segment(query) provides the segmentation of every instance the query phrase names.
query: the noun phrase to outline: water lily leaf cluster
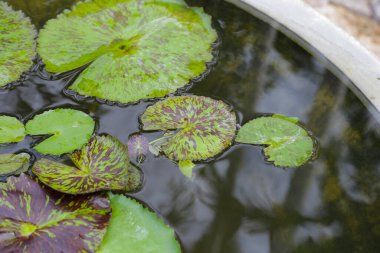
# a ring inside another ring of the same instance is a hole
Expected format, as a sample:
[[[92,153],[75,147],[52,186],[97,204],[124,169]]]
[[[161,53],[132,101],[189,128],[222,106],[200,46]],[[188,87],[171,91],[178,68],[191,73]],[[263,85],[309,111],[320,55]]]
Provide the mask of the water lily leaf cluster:
[[[67,165],[47,159],[41,159],[35,163],[32,169],[33,173],[45,184],[54,189],[60,192],[71,194],[79,194],[90,193],[105,190],[124,190],[133,191],[139,188],[142,182],[142,175],[140,171],[129,163],[128,149],[118,140],[108,135],[102,136],[94,136],[82,149],[75,152],[71,155],[71,159],[76,167]]]
[[[18,119],[14,117],[8,116],[6,116],[2,115],[4,116],[0,116],[0,144],[5,143],[13,143],[18,142],[23,140],[25,136],[25,128],[23,123]]]
[[[45,154],[60,155],[65,153],[69,153],[80,148],[87,143],[95,129],[95,122],[90,116],[79,110],[58,108],[47,111],[35,116],[35,117],[27,122],[26,126],[18,119],[14,117],[4,115],[0,116],[0,144],[7,143],[14,143],[22,141],[26,135],[45,137],[45,139],[34,147],[39,152]]]
[[[135,102],[142,99],[161,97],[173,92],[189,83],[189,80],[202,74],[206,69],[206,63],[213,59],[212,50],[212,44],[217,40],[217,34],[211,24],[211,17],[204,12],[202,8],[189,8],[183,0],[162,1],[150,0],[135,1],[125,0],[94,0],[79,3],[69,11],[64,12],[55,19],[49,21],[41,31],[38,40],[38,52],[46,65],[46,69],[51,72],[65,72],[90,64],[79,76],[69,88],[80,95],[94,97],[106,100],[124,103]]]
[[[20,11],[15,11],[4,2],[0,1],[0,46],[1,50],[0,65],[0,88],[19,79],[21,74],[26,71],[32,66],[35,53],[36,41],[35,43],[36,32],[29,19]]]
[[[316,148],[315,142],[306,130],[297,124],[298,119],[288,117],[281,115],[274,115],[272,116],[259,117],[245,124],[239,131],[236,141],[242,143],[258,145],[267,145],[264,149],[264,153],[267,158],[267,161],[272,162],[277,166],[286,167],[297,167],[303,165],[312,158]]]
[[[26,125],[26,133],[30,135],[45,136],[49,136],[34,147],[37,151],[43,154],[62,155],[60,154],[69,153],[85,145],[90,139],[95,128],[95,121],[88,115],[81,111],[70,109],[60,108],[46,111],[41,114],[34,116],[34,118],[28,121]]]
[[[104,194],[75,196],[65,195],[60,194],[49,189],[24,174],[19,177],[10,177],[0,192],[0,252],[25,252],[32,253],[47,252],[51,253],[70,252],[94,252],[99,246],[106,231],[110,217],[111,208],[109,199]]]
[[[175,238],[175,232],[168,226],[155,214],[145,208],[140,204],[134,200],[121,195],[115,195],[111,194],[110,196],[112,209],[112,216],[109,227],[105,236],[102,244],[98,252],[101,253],[113,253],[118,252],[129,253],[133,253],[137,252],[146,253],[162,252],[169,253],[180,253],[181,251],[179,244]]]
[[[149,107],[140,118],[143,125],[143,130],[160,130],[167,131],[163,138],[156,141],[156,146],[170,159],[176,161],[198,161],[207,159],[215,156],[230,146],[235,136],[236,128],[236,115],[230,106],[222,101],[200,96],[188,95],[190,96],[181,96],[168,98]]]
[[[139,164],[144,161],[149,150],[156,155],[163,154],[171,160],[177,162],[182,173],[188,177],[192,176],[195,163],[215,157],[231,146],[237,133],[236,142],[264,146],[266,160],[279,167],[298,167],[309,161],[316,152],[316,142],[306,129],[299,124],[297,119],[279,115],[267,115],[251,120],[238,130],[236,114],[230,105],[222,101],[202,96],[186,95],[163,99],[148,107],[140,118],[142,131],[163,131],[162,137],[149,143],[148,139],[140,133],[131,135],[126,146],[111,135],[94,135],[95,121],[91,116],[79,110],[60,108],[49,110],[36,115],[24,124],[15,117],[0,116],[0,144],[20,142],[29,134],[39,141],[33,148],[43,155],[68,155],[60,157],[41,157],[32,165],[33,178],[22,174],[30,168],[31,157],[28,153],[10,154],[0,154],[0,176],[21,175],[17,178],[9,177],[6,184],[0,184],[0,252],[126,252],[155,252],[178,253],[181,249],[173,231],[155,214],[133,199],[105,191],[131,192],[140,189],[143,181],[143,173],[130,162],[131,158]],[[83,96],[122,103],[134,102],[144,99],[162,97],[188,84],[191,79],[202,74],[213,57],[213,44],[218,36],[211,24],[211,17],[200,8],[190,7],[182,0],[90,0],[81,2],[47,23],[40,35],[38,49],[48,71],[56,73],[78,69],[82,70],[68,89]],[[22,72],[28,69],[34,56],[34,29],[27,18],[0,2],[0,43],[2,50],[0,73],[0,87],[18,79]]]
[[[20,153],[18,154],[0,154],[0,176],[4,176],[17,175],[27,171],[28,170],[31,157],[28,153]]]

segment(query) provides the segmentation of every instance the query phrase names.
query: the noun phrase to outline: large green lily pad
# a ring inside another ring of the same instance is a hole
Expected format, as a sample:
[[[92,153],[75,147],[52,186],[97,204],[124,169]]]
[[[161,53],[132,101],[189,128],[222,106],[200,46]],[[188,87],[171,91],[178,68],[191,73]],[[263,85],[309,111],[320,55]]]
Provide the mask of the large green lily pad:
[[[298,119],[288,117],[281,115],[275,115],[271,116],[266,116],[257,118],[245,124],[239,131],[236,140],[237,142],[258,145],[269,145],[264,150],[267,160],[274,163],[274,165],[284,167],[297,167],[302,165],[311,159],[315,151],[316,147],[315,143],[313,139],[306,130],[297,124]]]
[[[14,177],[8,178],[7,183],[0,192],[0,252],[21,252],[36,253],[47,252],[51,253],[74,252],[94,252],[99,246],[102,240],[109,222],[111,209],[109,199],[103,195],[92,195],[72,196],[60,194],[45,187],[24,174],[18,178]]]
[[[138,252],[143,253],[180,253],[181,251],[179,244],[176,240],[174,231],[169,227],[155,214],[146,209],[140,204],[134,200],[121,195],[116,195],[110,194],[112,210],[112,216],[109,227],[103,241],[98,253],[115,253],[119,252],[128,253],[134,253]]]
[[[71,194],[81,194],[94,192],[102,190],[126,190],[133,191],[141,186],[142,176],[140,171],[129,163],[128,149],[117,139],[107,135],[103,136],[94,136],[87,145],[80,150],[75,152],[71,155],[71,160],[77,167],[70,166],[47,159],[42,159],[36,162],[32,169],[33,173],[45,184],[54,189],[61,192]]]
[[[52,135],[34,147],[39,152],[45,154],[60,155],[66,153],[68,153],[80,148],[88,142],[95,128],[95,123],[93,119],[84,112],[72,109],[59,109],[50,110],[36,116],[26,124],[26,132],[30,135]]]
[[[177,161],[196,161],[208,159],[218,154],[231,145],[236,131],[236,116],[231,107],[223,102],[209,98],[200,96],[181,96],[177,97],[172,97],[159,102],[149,107],[140,118],[143,125],[143,130],[167,130],[168,132],[160,139],[151,143],[159,148],[169,159]]]
[[[18,154],[0,154],[0,176],[4,176],[15,175],[20,174],[27,171],[29,167],[30,155],[27,153],[22,153]]]
[[[13,143],[18,142],[24,139],[25,135],[25,131],[24,124],[17,119],[17,118],[9,116],[0,116],[0,143]]]
[[[4,2],[0,2],[0,70],[0,87],[3,87],[10,83],[19,79],[21,74],[26,71],[32,66],[35,55],[35,42],[36,32],[29,19],[25,17],[21,11],[15,11]]]
[[[217,34],[211,25],[211,17],[200,8],[189,8],[183,0],[93,0],[77,4],[71,11],[67,11],[60,15],[54,20],[50,20],[40,32],[38,43],[38,52],[46,64],[47,70],[51,72],[64,72],[90,64],[69,88],[83,96],[97,97],[106,100],[124,103],[135,102],[142,99],[161,97],[173,92],[189,83],[190,79],[201,75],[206,69],[206,62],[213,60],[212,49],[212,44],[217,38]]]

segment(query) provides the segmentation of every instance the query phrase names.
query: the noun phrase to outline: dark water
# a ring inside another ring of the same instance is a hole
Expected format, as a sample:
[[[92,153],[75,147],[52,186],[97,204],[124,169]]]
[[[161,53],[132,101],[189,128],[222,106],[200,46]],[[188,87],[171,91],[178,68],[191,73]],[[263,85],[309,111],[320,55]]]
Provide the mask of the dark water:
[[[332,252],[379,253],[380,247],[380,124],[347,86],[327,69],[326,65],[272,27],[236,8],[224,3],[206,2],[206,9],[214,16],[221,33],[222,41],[218,63],[205,80],[194,85],[189,93],[220,98],[232,104],[239,113],[241,124],[261,113],[277,113],[299,117],[321,142],[318,159],[298,169],[279,169],[263,161],[262,148],[248,145],[235,145],[215,161],[197,166],[195,180],[189,181],[183,177],[175,164],[163,157],[155,158],[150,155],[142,166],[146,179],[143,191],[132,195],[146,203],[164,218],[176,231],[186,253],[297,253]],[[37,65],[35,71],[29,74],[21,85],[9,91],[0,91],[0,112],[19,116],[25,118],[47,107],[72,106],[83,109],[99,120],[98,133],[110,133],[125,142],[130,134],[139,131],[138,117],[150,103],[142,103],[123,108],[90,102],[78,103],[62,93],[63,88],[71,78],[62,76],[57,80],[51,80]],[[22,9],[31,16],[38,27],[74,1],[8,0],[11,4]],[[18,144],[0,147],[0,153],[18,151],[28,147],[33,140],[29,138]]]

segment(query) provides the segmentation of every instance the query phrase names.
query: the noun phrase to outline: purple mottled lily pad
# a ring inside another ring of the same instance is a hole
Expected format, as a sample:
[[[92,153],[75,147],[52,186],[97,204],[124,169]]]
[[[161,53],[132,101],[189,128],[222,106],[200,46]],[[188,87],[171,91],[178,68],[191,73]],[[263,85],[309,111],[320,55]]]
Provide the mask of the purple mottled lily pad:
[[[236,129],[236,116],[231,107],[222,101],[200,96],[181,96],[168,98],[149,107],[147,109],[141,117],[144,130],[164,130],[168,131],[161,138],[150,143],[160,150],[169,158],[176,161],[196,161],[208,159],[218,154],[231,145],[235,135]]]
[[[72,252],[95,252],[100,245],[109,223],[111,209],[109,199],[104,195],[88,195],[76,196],[64,195],[47,188],[23,173],[19,178],[13,177],[8,178],[7,184],[3,186],[0,192],[0,252],[23,252],[34,253],[47,252],[51,253]]]
[[[148,139],[144,136],[140,134],[134,134],[129,137],[127,145],[128,145],[128,151],[131,159],[135,160],[139,163],[141,163],[144,161],[149,150],[149,143]]]
[[[133,191],[141,186],[142,176],[141,171],[129,164],[128,148],[117,139],[108,135],[102,136],[94,136],[87,145],[80,150],[75,152],[71,155],[71,160],[77,167],[67,165],[47,159],[42,159],[36,162],[32,170],[43,183],[60,192],[71,194],[81,194],[94,192],[102,190],[124,190]]]

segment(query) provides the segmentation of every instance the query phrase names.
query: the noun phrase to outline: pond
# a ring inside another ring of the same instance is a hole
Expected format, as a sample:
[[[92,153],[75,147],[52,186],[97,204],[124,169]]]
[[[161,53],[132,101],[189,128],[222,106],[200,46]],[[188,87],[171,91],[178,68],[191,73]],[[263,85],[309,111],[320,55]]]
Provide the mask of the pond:
[[[164,218],[167,223],[175,229],[185,253],[261,253],[358,252],[373,253],[380,252],[380,136],[379,114],[369,105],[364,105],[355,93],[349,90],[350,84],[347,79],[333,75],[337,72],[322,56],[309,54],[313,48],[302,48],[296,37],[289,38],[275,28],[279,26],[275,22],[268,24],[230,4],[220,1],[207,1],[204,5],[206,11],[214,17],[214,25],[220,36],[220,45],[216,64],[208,75],[193,84],[185,93],[217,98],[229,103],[237,111],[240,125],[263,113],[275,113],[298,117],[304,126],[311,130],[319,143],[318,158],[297,169],[281,169],[263,160],[262,147],[240,144],[236,144],[213,160],[196,164],[194,180],[190,180],[182,175],[176,164],[165,158],[148,155],[145,162],[140,166],[146,178],[142,190],[131,195],[151,208]],[[78,101],[62,92],[78,73],[74,71],[68,74],[52,76],[44,70],[42,63],[38,61],[21,85],[8,90],[0,90],[0,103],[1,113],[28,118],[47,108],[70,107],[84,110],[97,119],[97,132],[111,134],[126,144],[130,134],[140,131],[139,117],[152,102],[142,102],[127,106],[108,105],[88,100]],[[10,5],[23,10],[39,28],[50,18],[69,6],[76,1],[44,1],[9,0]],[[36,139],[29,137],[17,144],[0,146],[0,153],[12,153],[27,149]],[[159,136],[154,133],[148,133],[150,139]]]

